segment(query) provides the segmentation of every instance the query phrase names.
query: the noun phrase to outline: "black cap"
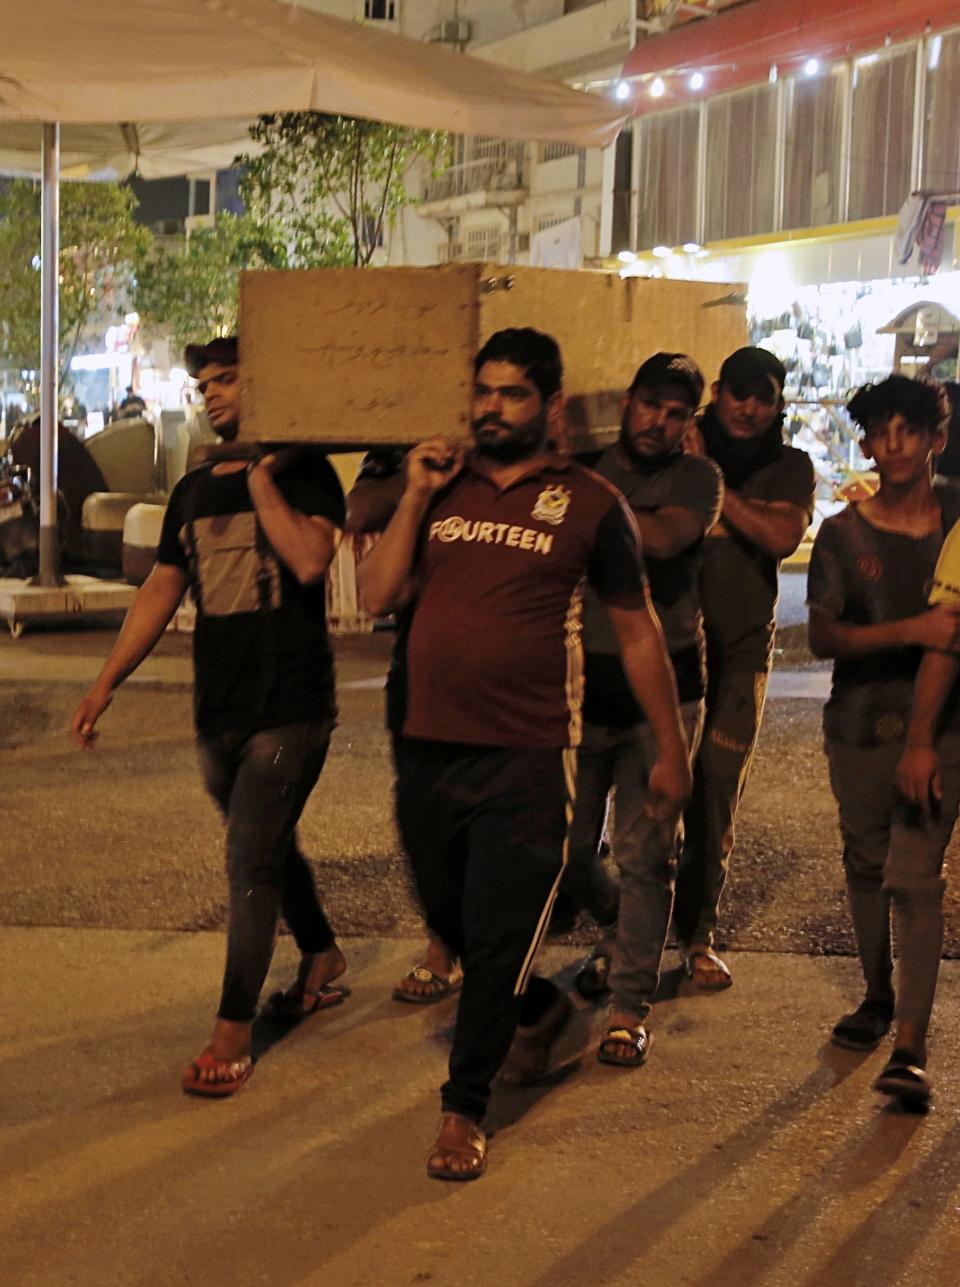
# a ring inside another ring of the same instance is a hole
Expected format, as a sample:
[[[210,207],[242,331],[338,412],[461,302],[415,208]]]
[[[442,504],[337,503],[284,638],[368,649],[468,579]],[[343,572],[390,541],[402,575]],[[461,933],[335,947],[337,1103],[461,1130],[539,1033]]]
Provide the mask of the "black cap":
[[[786,371],[782,362],[770,351],[757,347],[742,347],[727,357],[720,368],[719,383],[731,388],[746,389],[753,385],[768,384],[771,379],[776,382],[776,394],[780,398],[786,381]]]
[[[664,385],[676,385],[686,390],[690,394],[692,408],[695,410],[700,404],[704,388],[704,378],[697,363],[686,354],[659,352],[646,360],[637,370],[629,389],[631,395],[639,387],[652,387]]]
[[[238,340],[236,336],[215,338],[205,345],[197,344],[188,344],[184,351],[184,360],[187,372],[196,379],[203,368],[210,365],[233,366],[238,365]]]

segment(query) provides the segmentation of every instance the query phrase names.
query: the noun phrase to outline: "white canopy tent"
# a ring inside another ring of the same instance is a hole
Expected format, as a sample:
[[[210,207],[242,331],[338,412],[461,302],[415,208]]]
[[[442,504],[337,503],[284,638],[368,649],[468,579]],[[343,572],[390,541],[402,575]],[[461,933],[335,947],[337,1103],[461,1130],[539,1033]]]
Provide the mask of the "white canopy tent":
[[[281,0],[35,0],[0,0],[0,28],[4,33],[0,72],[0,172],[35,173],[42,146],[43,205],[42,274],[40,585],[57,582],[56,485],[58,192],[60,177],[118,178],[135,171],[149,178],[227,165],[246,140],[246,123],[263,112],[315,110],[455,132],[603,147],[612,142],[628,114],[610,101],[444,49],[326,16]]]

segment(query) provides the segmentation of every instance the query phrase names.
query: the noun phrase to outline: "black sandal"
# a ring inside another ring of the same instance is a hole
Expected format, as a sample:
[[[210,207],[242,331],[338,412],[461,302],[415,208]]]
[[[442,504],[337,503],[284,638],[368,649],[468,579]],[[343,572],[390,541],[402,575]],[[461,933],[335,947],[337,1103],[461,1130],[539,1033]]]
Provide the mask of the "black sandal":
[[[915,1056],[908,1050],[896,1049],[885,1067],[874,1083],[874,1090],[898,1099],[904,1106],[924,1110],[928,1107],[932,1093],[932,1084],[924,1068],[915,1062]]]
[[[322,1010],[342,1003],[347,994],[340,988],[328,984],[314,989],[304,989],[300,991],[295,987],[288,991],[277,991],[268,998],[261,1010],[261,1017],[268,1021],[292,1026]]]
[[[612,960],[608,954],[598,952],[590,957],[579,967],[573,983],[577,992],[584,1000],[595,1000],[605,995],[609,990],[609,977]]]
[[[833,1028],[831,1035],[832,1043],[843,1048],[860,1052],[868,1052],[877,1048],[888,1032],[893,1019],[893,1006],[889,1003],[864,1001],[856,1010],[842,1017]]]

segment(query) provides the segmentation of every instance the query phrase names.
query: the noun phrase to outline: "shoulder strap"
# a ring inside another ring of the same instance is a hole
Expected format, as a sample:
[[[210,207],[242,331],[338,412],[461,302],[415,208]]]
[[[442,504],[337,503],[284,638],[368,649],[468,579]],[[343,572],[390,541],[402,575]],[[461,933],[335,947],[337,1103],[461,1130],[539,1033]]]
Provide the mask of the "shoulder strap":
[[[204,471],[202,468],[191,472],[185,480],[182,501],[186,550],[188,561],[188,569],[194,601],[198,612],[203,611],[202,594],[202,585],[199,573],[198,550],[195,527],[195,504]]]

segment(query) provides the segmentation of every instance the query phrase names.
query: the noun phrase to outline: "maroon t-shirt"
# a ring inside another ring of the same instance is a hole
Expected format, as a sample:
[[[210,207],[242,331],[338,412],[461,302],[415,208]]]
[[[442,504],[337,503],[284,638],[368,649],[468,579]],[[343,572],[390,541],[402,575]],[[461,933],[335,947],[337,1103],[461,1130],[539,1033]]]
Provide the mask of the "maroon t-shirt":
[[[620,493],[594,473],[564,458],[554,458],[501,490],[485,475],[468,466],[434,501],[422,528],[419,564],[421,587],[408,639],[408,706],[404,735],[432,740],[511,748],[564,748],[579,742],[583,668],[580,635],[580,597],[585,580],[602,596],[637,595],[638,601],[647,593],[637,527]]]

